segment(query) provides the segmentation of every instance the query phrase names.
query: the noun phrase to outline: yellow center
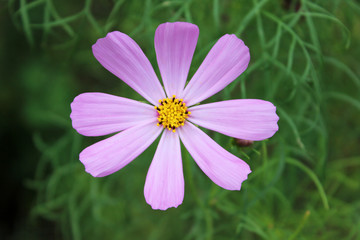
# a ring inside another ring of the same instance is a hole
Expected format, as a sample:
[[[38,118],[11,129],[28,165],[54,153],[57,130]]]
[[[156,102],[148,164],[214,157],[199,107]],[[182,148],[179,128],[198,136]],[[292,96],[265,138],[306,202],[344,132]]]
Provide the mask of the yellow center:
[[[175,95],[174,94],[172,98],[159,99],[159,105],[154,107],[158,112],[159,115],[157,119],[158,121],[157,126],[163,125],[164,128],[166,128],[171,131],[175,132],[177,127],[185,125],[184,124],[187,117],[192,113],[188,111],[186,105],[183,101],[183,99],[177,99]]]

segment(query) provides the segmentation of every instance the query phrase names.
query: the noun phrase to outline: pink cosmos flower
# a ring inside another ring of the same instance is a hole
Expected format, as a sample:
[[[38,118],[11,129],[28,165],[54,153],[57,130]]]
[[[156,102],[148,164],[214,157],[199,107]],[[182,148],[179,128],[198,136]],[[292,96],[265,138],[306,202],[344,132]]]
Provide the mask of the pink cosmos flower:
[[[200,102],[217,93],[238,77],[247,68],[250,58],[248,47],[234,35],[225,35],[216,42],[197,71],[186,86],[186,81],[199,33],[198,26],[184,22],[162,23],[157,29],[155,35],[155,50],[164,88],[161,85],[150,63],[138,45],[126,34],[119,32],[108,33],[106,37],[98,40],[92,47],[94,56],[104,67],[122,80],[145,98],[150,104],[102,93],[83,93],[76,97],[71,105],[72,111],[71,116],[73,127],[81,134],[87,136],[100,136],[115,133],[115,135],[89,146],[80,153],[80,161],[84,164],[86,171],[95,177],[102,177],[116,172],[131,162],[153,143],[156,138],[162,135],[147,175],[144,191],[146,201],[154,209],[166,210],[170,207],[176,207],[182,203],[184,195],[184,181],[181,156],[180,139],[202,171],[215,183],[224,189],[233,190],[240,190],[242,183],[251,171],[245,162],[224,149],[194,124],[236,138],[258,141],[271,137],[278,130],[276,110],[275,106],[268,101],[252,99],[243,99],[196,105]]]

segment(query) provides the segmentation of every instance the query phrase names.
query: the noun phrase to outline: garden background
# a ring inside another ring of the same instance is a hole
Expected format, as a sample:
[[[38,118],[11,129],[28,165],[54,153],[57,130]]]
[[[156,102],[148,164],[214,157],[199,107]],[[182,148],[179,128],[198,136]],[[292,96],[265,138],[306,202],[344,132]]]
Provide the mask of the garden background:
[[[1,212],[0,239],[106,239],[248,239],[342,239],[347,240],[360,239],[360,5],[358,0],[169,0],[165,1],[155,0],[78,0],[0,0],[0,65],[1,179]],[[253,171],[243,185],[241,191],[228,191],[220,188],[204,175],[184,149],[183,158],[185,181],[185,197],[182,206],[164,211],[155,211],[144,201],[143,190],[146,174],[154,153],[157,141],[134,161],[118,172],[103,178],[94,178],[86,172],[77,157],[82,149],[103,138],[82,137],[72,128],[70,118],[70,104],[76,95],[85,92],[102,92],[142,100],[138,94],[102,67],[92,55],[91,46],[108,32],[116,30],[129,34],[142,48],[159,76],[154,47],[154,32],[158,25],[170,21],[188,21],[199,26],[200,34],[189,75],[190,79],[216,40],[226,33],[235,33],[250,48],[251,60],[247,70],[225,89],[204,102],[241,98],[258,98],[273,102],[277,107],[279,131],[270,139],[245,147],[239,146],[235,140],[210,131],[205,131],[225,148],[248,163]]]

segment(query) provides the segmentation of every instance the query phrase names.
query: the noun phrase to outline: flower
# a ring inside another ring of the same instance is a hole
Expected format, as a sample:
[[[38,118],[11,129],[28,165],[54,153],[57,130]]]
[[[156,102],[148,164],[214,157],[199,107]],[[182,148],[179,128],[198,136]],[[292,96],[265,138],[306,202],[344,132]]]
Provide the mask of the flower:
[[[215,183],[224,189],[233,190],[240,190],[242,183],[251,171],[247,163],[225,150],[194,124],[232,137],[256,141],[271,137],[278,130],[276,108],[272,103],[263,100],[249,99],[232,100],[196,105],[200,102],[217,93],[238,77],[247,68],[250,58],[248,47],[234,35],[223,35],[212,48],[197,71],[185,87],[189,69],[200,31],[196,25],[184,22],[162,23],[157,29],[155,35],[155,47],[157,60],[164,86],[162,87],[149,61],[135,41],[125,34],[117,31],[109,33],[94,44],[92,48],[95,58],[108,70],[121,79],[147,100],[149,104],[102,93],[83,93],[76,97],[71,105],[72,111],[71,116],[73,127],[81,134],[87,136],[99,136],[115,133],[113,136],[89,146],[80,153],[80,160],[84,165],[86,171],[95,177],[103,177],[118,171],[137,157],[161,135],[160,141],[147,174],[144,191],[146,201],[154,209],[166,210],[170,207],[176,207],[182,203],[184,195],[184,182],[180,144],[180,139],[203,172]]]

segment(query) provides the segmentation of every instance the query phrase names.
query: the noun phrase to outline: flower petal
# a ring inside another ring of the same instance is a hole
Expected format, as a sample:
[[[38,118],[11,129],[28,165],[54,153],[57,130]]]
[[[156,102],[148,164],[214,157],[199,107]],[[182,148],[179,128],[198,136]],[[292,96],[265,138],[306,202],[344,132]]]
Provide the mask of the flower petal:
[[[270,102],[262,100],[252,99],[241,99],[237,100],[233,100],[204,104],[190,108],[191,113],[189,119],[189,121],[201,126],[235,138],[257,141],[267,139],[274,135],[278,128],[277,122],[279,118],[276,113],[276,107]]]
[[[155,105],[157,105],[159,99],[166,97],[160,83],[149,61],[139,46],[127,35],[117,31],[108,33],[106,37],[99,39],[92,47],[95,58],[109,71],[121,79],[150,102]]]
[[[247,67],[250,60],[249,48],[238,38],[234,35],[225,35],[220,38],[210,51],[203,62],[186,87],[183,94],[183,98],[189,107],[217,93],[238,77]]]
[[[163,133],[147,175],[144,191],[145,198],[147,203],[152,206],[153,209],[165,210],[171,207],[176,207],[182,203],[184,196],[184,182],[179,135],[175,133],[165,130]]]
[[[81,134],[87,136],[100,136],[121,131],[122,130],[135,126],[140,125],[141,123],[153,121],[157,115],[155,110],[151,105],[128,99],[112,95],[101,93],[84,93],[77,96],[71,104],[72,111],[71,116],[73,128],[77,130]]]
[[[177,22],[173,23],[165,23],[158,26],[155,35],[155,47],[157,59],[166,92],[169,97],[175,95],[181,98],[182,91],[183,91],[188,74],[191,62],[196,46],[199,33],[199,30],[197,26],[193,24],[184,22]]]
[[[80,153],[80,161],[84,164],[86,172],[90,173],[93,177],[101,177],[109,175],[119,170],[128,164],[145,150],[158,137],[162,130],[162,128],[156,126],[155,120],[154,122],[130,128],[123,131],[113,136],[89,146]]]
[[[230,153],[224,149],[202,131],[187,121],[186,124],[179,128],[179,134],[182,142],[203,172],[215,183],[221,187],[228,190],[240,190],[242,182],[246,180],[248,175],[251,171],[247,163]]]

